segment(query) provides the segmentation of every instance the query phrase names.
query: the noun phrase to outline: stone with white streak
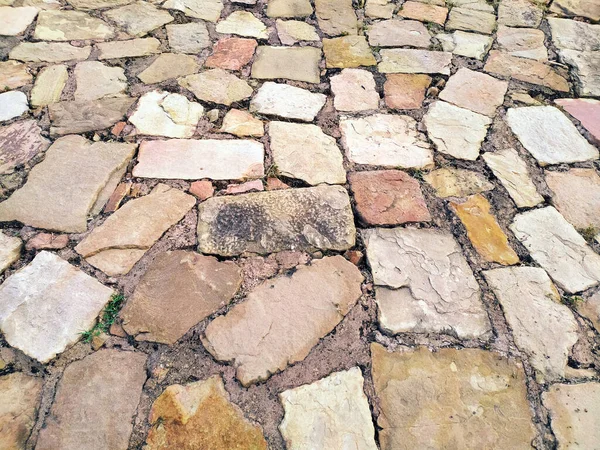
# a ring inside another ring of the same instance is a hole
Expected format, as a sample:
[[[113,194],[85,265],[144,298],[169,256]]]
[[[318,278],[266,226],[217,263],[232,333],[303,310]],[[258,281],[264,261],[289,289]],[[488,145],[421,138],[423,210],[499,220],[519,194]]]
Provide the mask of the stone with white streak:
[[[285,118],[296,119],[308,122],[313,121],[315,117],[324,106],[327,98],[324,94],[311,92],[307,90],[285,84],[280,84],[272,82],[266,82],[260,88],[250,102],[250,111],[262,114],[277,116]]]

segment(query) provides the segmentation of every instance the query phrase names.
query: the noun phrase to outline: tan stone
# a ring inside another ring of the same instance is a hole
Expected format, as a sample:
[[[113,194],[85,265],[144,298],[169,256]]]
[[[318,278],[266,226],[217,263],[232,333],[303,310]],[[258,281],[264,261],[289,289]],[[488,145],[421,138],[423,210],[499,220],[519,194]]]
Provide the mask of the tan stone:
[[[67,67],[64,65],[56,65],[54,66],[49,66],[42,69],[36,78],[35,84],[31,92],[31,105],[35,107],[45,106],[60,101],[60,98],[67,81],[68,77]]]
[[[257,112],[261,114],[278,116],[281,117],[301,120],[307,122],[313,121],[316,116],[326,103],[327,96],[320,93],[314,93],[308,90],[285,84],[270,82],[265,82],[257,92],[250,102],[250,112]]]
[[[352,0],[315,0],[315,6],[316,14],[319,26],[322,32],[328,36],[351,35],[357,35],[358,23],[352,2]]]
[[[515,27],[528,27],[537,28],[540,24],[544,15],[543,7],[548,3],[544,2],[537,2],[533,0],[500,0],[498,7],[498,22],[503,25]]]
[[[210,37],[205,23],[199,22],[188,22],[190,23],[167,25],[166,27],[168,38],[169,46],[173,52],[192,54],[196,54],[202,52],[203,49],[211,45]]]
[[[131,37],[141,37],[153,30],[173,21],[175,19],[166,11],[158,8],[149,2],[142,1],[138,1],[134,3],[104,12],[104,16],[125,30]],[[167,8],[169,2],[165,2],[164,7]]]
[[[545,39],[545,35],[542,30],[529,28],[512,28],[501,25],[497,32],[498,49],[508,53],[513,56],[527,58],[545,62],[548,58],[548,53],[544,43]]]
[[[19,237],[6,235],[5,233],[0,232],[0,274],[4,272],[9,266],[19,259],[21,252],[22,246],[22,242]]]
[[[187,16],[204,20],[211,22],[217,22],[219,19],[224,6],[222,0],[167,0],[162,6],[169,9],[174,9],[182,12]]]
[[[309,17],[313,12],[313,8],[310,0],[269,0],[266,13],[268,17],[276,18],[277,17],[289,18],[294,17]]]
[[[127,80],[123,68],[109,66],[97,61],[85,61],[77,64],[74,71],[74,75],[77,83],[77,87],[74,94],[75,100],[80,101],[96,100],[105,97],[116,97],[121,95],[127,87]]]
[[[446,30],[456,30],[471,31],[486,34],[492,34],[496,25],[496,15],[492,12],[488,12],[459,7],[453,7],[450,12],[446,26]]]
[[[178,80],[179,85],[191,91],[200,100],[223,104],[228,106],[235,102],[243,100],[250,97],[253,91],[252,87],[245,81],[230,73],[220,68],[216,68],[192,75],[187,76]]]
[[[365,16],[372,18],[391,19],[395,8],[395,4],[390,0],[366,0],[365,11]]]
[[[30,251],[31,250],[60,249],[64,248],[68,245],[69,241],[69,235],[57,235],[50,233],[39,233],[29,240],[26,245],[26,250]]]
[[[327,68],[352,68],[362,66],[373,66],[377,64],[374,56],[364,36],[344,36],[342,37],[327,39],[323,39],[323,49],[325,56]]]
[[[493,189],[494,185],[483,176],[477,172],[449,167],[438,169],[428,173],[423,176],[424,180],[435,189],[437,196],[442,198],[453,197],[465,197]]]
[[[133,0],[69,0],[68,3],[76,9],[87,10],[102,9],[115,7],[125,5],[133,2]]]
[[[426,27],[420,22],[412,20],[406,20],[393,19],[376,22],[369,27],[367,32],[368,36],[369,45],[375,47],[395,47],[408,46],[422,48],[428,48],[431,43],[431,37]]]
[[[137,76],[143,83],[148,84],[158,83],[170,79],[193,74],[199,71],[200,66],[195,57],[183,54],[169,53],[162,53],[143,71]]]
[[[220,132],[233,134],[239,137],[252,136],[260,137],[264,135],[264,125],[262,121],[256,118],[246,111],[235,109],[231,109],[225,116],[221,127],[218,132]]]
[[[51,123],[50,131],[51,135],[60,135],[81,133],[105,129],[111,127],[125,116],[127,111],[134,102],[134,98],[124,97],[109,97],[91,101],[87,100],[58,102],[48,106]]]
[[[577,312],[585,317],[590,320],[598,332],[600,332],[600,293],[596,292],[594,295],[587,299],[582,302],[577,302]]]
[[[28,62],[47,62],[54,63],[70,61],[81,61],[87,59],[91,52],[91,46],[75,47],[68,43],[48,42],[22,42],[10,51],[9,56],[12,59]]]
[[[3,6],[0,3],[0,36],[15,36],[24,33],[29,26],[31,24],[38,14],[38,9],[30,6],[14,7]]]
[[[379,73],[413,73],[440,74],[449,75],[452,58],[452,53],[414,49],[384,49],[379,52],[382,59],[378,66]]]
[[[21,372],[16,372],[11,374],[0,377],[0,431],[0,448],[8,450],[26,449],[26,442],[36,421],[43,384],[43,378],[28,376]]]
[[[234,11],[225,19],[218,22],[216,26],[216,32],[224,34],[233,34],[248,37],[253,37],[259,39],[268,39],[268,33],[267,26],[253,14],[247,11]]]
[[[600,3],[596,0],[555,0],[550,7],[550,11],[566,16],[583,16],[595,21],[600,21]]]
[[[8,61],[0,62],[0,90],[8,90],[17,88],[31,83],[33,79],[32,75],[29,72],[26,65],[9,59]]]
[[[252,68],[251,77],[261,79],[277,79],[281,78],[312,83],[320,83],[320,76],[319,63],[321,59],[321,51],[316,48],[308,46],[304,47],[284,47],[258,46]]]
[[[106,40],[114,37],[114,30],[105,22],[80,11],[56,10],[48,10],[39,12],[36,27],[34,33],[34,38],[40,40],[60,41],[83,40],[93,39],[96,40]]]
[[[387,74],[384,86],[385,103],[389,108],[401,110],[404,109],[417,109],[421,108],[425,95],[427,89],[431,83],[431,77],[424,74]]]
[[[293,45],[300,41],[309,41],[313,42],[320,41],[320,38],[316,31],[315,27],[307,23],[294,20],[288,20],[286,21],[278,19],[276,23],[278,37],[283,45]]]
[[[422,21],[435,23],[443,26],[446,20],[448,13],[448,9],[439,5],[427,4],[425,2],[421,2],[408,0],[402,4],[402,7],[398,13],[400,17]]]

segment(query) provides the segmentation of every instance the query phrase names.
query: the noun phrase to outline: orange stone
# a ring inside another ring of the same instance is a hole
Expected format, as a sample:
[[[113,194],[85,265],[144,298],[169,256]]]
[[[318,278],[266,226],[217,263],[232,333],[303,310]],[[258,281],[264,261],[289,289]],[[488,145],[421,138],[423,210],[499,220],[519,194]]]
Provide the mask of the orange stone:
[[[431,77],[424,74],[387,74],[384,85],[385,103],[389,108],[398,109],[417,109],[421,108],[425,96],[426,90],[429,86],[431,82]]]
[[[402,5],[402,9],[398,12],[398,16],[410,19],[418,20],[418,21],[435,23],[440,25],[444,25],[448,13],[448,9],[444,7],[433,5],[431,5],[415,1],[407,1]]]
[[[104,208],[104,213],[108,213],[116,211],[119,207],[124,198],[128,195],[131,190],[132,182],[119,183],[107,202]]]
[[[257,41],[253,39],[246,39],[233,37],[219,40],[215,46],[213,53],[205,62],[205,67],[215,68],[219,68],[231,70],[239,70],[244,66],[249,63],[253,56],[257,46]]]
[[[200,200],[203,201],[213,196],[214,194],[214,188],[210,180],[201,180],[199,181],[192,182],[190,187],[189,192],[195,196]]]

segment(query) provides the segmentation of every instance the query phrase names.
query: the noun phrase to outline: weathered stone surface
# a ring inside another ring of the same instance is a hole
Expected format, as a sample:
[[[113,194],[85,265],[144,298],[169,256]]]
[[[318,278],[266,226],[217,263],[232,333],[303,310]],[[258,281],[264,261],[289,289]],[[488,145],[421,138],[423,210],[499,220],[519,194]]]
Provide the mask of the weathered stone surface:
[[[103,16],[115,23],[133,37],[141,37],[153,30],[173,21],[174,19],[168,12],[157,8],[149,2],[141,1],[124,6],[106,11]],[[168,8],[166,1],[163,7]]]
[[[504,265],[511,265],[519,262],[518,256],[508,243],[508,238],[497,222],[495,218],[490,212],[491,206],[487,199],[479,193],[462,202],[449,202],[452,208],[466,228],[469,239],[474,247],[484,260],[490,262],[495,262]]]
[[[77,85],[74,95],[76,101],[85,101],[96,100],[105,97],[116,97],[121,95],[127,87],[127,80],[123,68],[119,67],[111,67],[97,61],[85,61],[77,64],[75,68],[74,73]]]
[[[195,57],[183,54],[169,53],[162,53],[143,71],[137,76],[143,83],[148,84],[159,83],[166,80],[196,73],[200,67]]]
[[[214,194],[214,188],[210,180],[202,180],[191,183],[190,187],[189,192],[197,197],[201,202],[213,196]]]
[[[252,66],[251,77],[261,79],[279,79],[281,78],[312,83],[320,83],[320,76],[319,63],[321,59],[321,53],[320,49],[308,46],[304,47],[283,47],[259,46]]]
[[[116,97],[114,98],[107,98],[91,101],[71,101],[55,103],[48,106],[51,123],[50,133],[53,135],[59,135],[81,133],[90,131],[101,130],[110,127],[123,118],[129,108],[134,103],[134,98],[124,97]]]
[[[462,349],[444,348],[432,353],[425,347],[403,352],[387,352],[383,346],[373,343],[371,347],[372,369],[375,392],[380,401],[381,413],[378,418],[380,446],[382,450],[428,448],[442,448],[451,444],[461,448],[530,448],[536,433],[532,423],[524,372],[520,365],[497,354],[479,349]]]
[[[334,449],[351,448],[358,450],[377,450],[374,438],[375,433],[368,402],[363,390],[364,381],[361,371],[357,366],[346,371],[336,372],[311,384],[284,391],[278,395],[284,409],[285,415],[279,427],[289,450],[298,450],[322,448]]]
[[[518,208],[532,207],[544,201],[543,197],[539,194],[529,175],[526,162],[520,157],[516,150],[508,148],[491,153],[487,152],[482,155],[483,159],[500,181],[516,204]]]
[[[30,62],[46,62],[55,63],[76,60],[78,61],[87,59],[91,52],[91,46],[75,47],[68,43],[44,42],[22,42],[11,50],[9,57],[16,60]]]
[[[471,31],[486,34],[492,34],[496,25],[496,17],[493,13],[481,11],[460,7],[453,7],[449,14],[448,21],[446,25],[446,29],[451,30],[456,30]]]
[[[315,0],[316,15],[320,29],[325,34],[329,36],[350,35],[357,35],[358,21],[351,0]]]
[[[28,72],[27,65],[11,60],[8,61],[0,62],[0,86],[4,89],[14,89],[31,83],[33,79],[32,75]]]
[[[252,99],[250,105],[250,112],[257,112],[261,114],[270,115],[311,122],[323,107],[327,99],[326,95],[319,93],[313,93],[307,90],[285,84],[280,84],[272,82],[265,82]]]
[[[530,0],[500,0],[498,7],[498,24],[515,27],[528,27],[537,28],[540,24],[544,14],[540,4]]]
[[[65,248],[69,242],[69,235],[57,235],[49,233],[39,233],[33,237],[27,242],[26,246],[26,250],[46,250],[44,249],[53,250]]]
[[[42,107],[59,101],[63,90],[66,84],[68,77],[67,66],[63,65],[55,65],[43,68],[36,78],[35,84],[31,92],[31,104],[35,107]]]
[[[325,134],[318,126],[310,124],[298,124],[285,122],[273,121],[269,123],[270,146],[273,156],[273,162],[276,166],[280,174],[288,177],[300,179],[311,185],[316,185],[321,183],[336,184],[343,184],[346,180],[346,173],[343,166],[343,158],[334,138]]]
[[[508,82],[500,80],[483,73],[470,70],[466,68],[461,68],[453,75],[449,79],[445,87],[439,95],[440,99],[471,111],[491,117],[495,116],[496,109],[503,103],[508,87]]]
[[[574,76],[577,80],[576,89],[580,96],[592,96],[596,97],[600,96],[600,51],[596,51],[592,52],[588,51],[582,52],[568,49],[560,51],[561,61],[571,66],[573,69]]]
[[[0,173],[11,173],[18,166],[26,163],[33,157],[39,153],[46,150],[49,146],[50,142],[41,136],[41,129],[34,120],[27,120],[14,123],[8,126],[0,127]]]
[[[195,54],[199,53],[205,48],[211,45],[209,34],[206,25],[200,22],[189,22],[191,23],[167,25],[166,27],[169,45],[172,51],[182,53]]]
[[[554,102],[566,111],[577,120],[580,121],[582,126],[587,129],[594,139],[600,143],[600,101],[592,99],[556,99]]]
[[[173,344],[179,339],[192,327],[223,306],[227,305],[241,284],[241,269],[231,261],[221,262],[212,257],[203,256],[193,252],[179,250],[175,251],[160,253],[141,279],[134,292],[120,313],[123,329],[139,341],[150,341],[168,344]]]
[[[113,290],[101,284],[91,277],[52,253],[41,251],[31,263],[8,278],[0,287],[0,328],[9,344],[45,364],[81,338],[81,332],[92,327],[98,315],[113,293]]]
[[[494,189],[494,185],[483,176],[477,172],[449,167],[435,170],[423,175],[423,179],[435,189],[437,196],[442,198],[455,197],[465,197]]]
[[[250,192],[264,191],[264,187],[262,181],[259,179],[250,181],[239,184],[229,184],[225,190],[225,194],[229,195],[233,195]]]
[[[600,4],[595,0],[556,0],[551,4],[550,11],[566,16],[583,16],[595,21],[600,21]]]
[[[216,26],[216,32],[224,34],[234,34],[247,37],[252,37],[260,39],[268,39],[268,33],[266,25],[253,14],[247,11],[234,11],[225,19],[219,22]]]
[[[270,253],[285,250],[306,250],[321,249],[346,250],[355,244],[355,227],[347,191],[339,186],[322,185],[310,188],[283,190],[214,198],[209,199],[199,205],[198,237],[199,249],[202,253],[230,256],[245,253]],[[240,221],[238,217],[244,217],[244,221]]]
[[[360,284],[364,279],[356,267],[339,255],[312,261],[311,266],[299,266],[291,276],[281,276],[265,282],[250,292],[245,301],[233,307],[226,315],[217,317],[208,326],[202,339],[204,345],[217,360],[230,361],[236,369],[236,376],[244,386],[267,379],[273,374],[285,369],[290,364],[303,360],[318,341],[333,330],[356,303],[361,294]],[[256,195],[283,194],[290,191],[275,191]]]
[[[481,145],[486,136],[491,121],[489,117],[450,104],[442,101],[435,101],[429,108],[423,120],[429,137],[436,146],[438,151],[460,159],[474,160],[478,158]]]
[[[106,349],[95,352],[83,359],[72,363],[67,367],[58,386],[53,406],[39,435],[36,448],[40,450],[80,450],[84,448],[93,448],[99,450],[110,450],[120,448],[127,448],[133,426],[132,422],[146,377],[145,367],[147,356],[142,353],[127,352],[114,349]]]
[[[285,18],[298,17],[307,17],[313,14],[313,8],[310,0],[269,0],[268,3],[266,12],[268,17],[275,17],[273,18],[281,17]]]
[[[446,20],[448,9],[442,6],[431,4],[425,4],[424,2],[412,1],[403,2],[401,10],[397,13],[401,17],[417,20],[424,22],[429,22],[438,24],[443,26]],[[441,3],[445,5],[445,2]]]
[[[599,155],[598,149],[591,145],[579,133],[571,121],[555,107],[547,106],[531,106],[533,107],[513,108],[508,109],[506,116],[506,121],[521,143],[542,166],[553,164],[577,162],[598,159]]]
[[[162,6],[165,8],[178,10],[182,12],[187,16],[213,22],[217,22],[219,19],[224,6],[222,0],[167,0]]]
[[[38,9],[30,6],[18,7],[0,6],[0,36],[15,36],[23,33],[38,15]]]
[[[70,0],[67,2],[76,9],[87,10],[102,9],[120,6],[132,3],[133,0]]]
[[[144,448],[148,450],[159,450],[171,445],[175,448],[267,450],[267,444],[259,427],[248,421],[239,407],[230,401],[220,376],[216,375],[204,380],[182,385],[169,385],[154,403],[151,410],[149,420],[151,427]]]
[[[27,97],[23,92],[17,91],[9,91],[0,94],[0,122],[9,120],[21,116],[30,109],[27,101]]]
[[[353,163],[408,168],[427,168],[433,166],[433,153],[423,135],[416,130],[416,121],[408,116],[384,114],[376,114],[367,117],[354,119],[342,119],[339,123],[348,157]]]
[[[392,19],[377,22],[370,26],[367,32],[370,46],[389,47],[396,47],[407,46],[424,48],[428,48],[430,44],[430,35],[427,29],[420,21]]]
[[[395,228],[390,229],[376,228],[365,230],[362,235],[367,249],[367,256],[374,278],[379,324],[383,330],[393,333],[409,332],[424,333],[449,333],[462,338],[488,338],[491,332],[489,320],[480,298],[481,292],[471,270],[458,245],[450,233],[434,229]]]
[[[384,49],[380,51],[382,59],[378,66],[379,73],[420,73],[433,74],[438,73],[446,75],[450,75],[450,69],[452,57],[452,53],[423,50],[403,49]]]
[[[323,50],[325,55],[326,65],[329,68],[352,68],[362,66],[373,66],[377,64],[372,52],[364,36],[356,36],[350,35],[341,37],[323,40]]]
[[[460,31],[455,31],[451,34],[439,34],[435,36],[442,43],[442,49],[446,52],[451,52],[457,55],[475,58],[479,60],[483,60],[492,44],[493,40],[491,36],[479,34]]]
[[[366,0],[365,10],[365,14],[367,17],[374,18],[388,19],[392,18],[395,7],[395,4],[390,0]]]
[[[537,29],[523,28],[512,28],[504,26],[500,26],[497,32],[498,49],[508,53],[513,56],[533,59],[540,61],[546,61],[548,58],[548,53],[544,44],[545,38],[543,31]]]
[[[246,111],[236,109],[232,109],[228,111],[223,120],[222,126],[219,132],[233,134],[239,137],[252,136],[260,137],[264,135],[264,125],[262,121],[254,117]]]
[[[320,38],[316,31],[315,27],[304,22],[293,20],[288,20],[286,21],[278,19],[276,25],[278,36],[283,45],[293,45],[298,42],[303,41],[309,41],[313,42],[320,41]]]
[[[600,293],[597,291],[594,295],[582,302],[577,302],[577,312],[591,321],[596,330],[600,332]]]
[[[379,95],[376,90],[376,84],[373,75],[369,71],[361,69],[343,69],[340,74],[330,77],[331,90],[334,95],[334,106],[336,110],[341,111],[353,112],[378,109],[379,103]]]
[[[128,202],[111,215],[99,226],[93,229],[91,233],[75,247],[76,251],[84,257],[90,264],[111,276],[127,274],[133,266],[162,235],[171,226],[180,221],[183,217],[196,203],[194,197],[163,184],[158,184],[150,194]]]
[[[34,39],[56,41],[87,40],[106,40],[114,37],[114,30],[107,23],[100,19],[91,16],[86,13],[79,11],[51,10],[46,10],[39,13],[34,34]]]
[[[21,251],[22,245],[22,241],[17,237],[9,236],[1,232],[0,233],[0,274],[4,272],[9,266],[19,259]]]
[[[21,372],[16,372],[0,377],[0,428],[3,432],[0,436],[0,447],[9,450],[26,448],[26,442],[36,421],[43,384],[43,378],[29,376]]]
[[[214,46],[213,53],[205,62],[205,67],[219,68],[231,70],[239,70],[251,61],[257,46],[256,40],[250,39],[236,38],[232,37],[219,40]]]
[[[227,180],[262,177],[264,173],[263,161],[264,157],[264,149],[261,143],[250,140],[214,140],[208,139],[198,140],[173,139],[161,141],[154,140],[142,142],[138,157],[138,163],[133,170],[133,176],[147,178],[180,179],[197,179],[208,178],[218,180]]]
[[[596,285],[600,280],[600,257],[586,243],[584,239],[564,218],[554,207],[547,207],[518,214],[509,228],[528,250],[531,256],[552,278],[561,288],[570,293],[578,292]]]
[[[387,74],[384,86],[385,103],[389,108],[402,110],[403,109],[417,109],[421,108],[425,95],[427,89],[431,83],[431,77],[423,74]]]
[[[252,87],[245,81],[230,73],[220,68],[216,68],[192,75],[187,76],[178,80],[179,85],[191,91],[200,100],[222,104],[229,106],[233,103],[243,100],[250,97],[253,91]]]

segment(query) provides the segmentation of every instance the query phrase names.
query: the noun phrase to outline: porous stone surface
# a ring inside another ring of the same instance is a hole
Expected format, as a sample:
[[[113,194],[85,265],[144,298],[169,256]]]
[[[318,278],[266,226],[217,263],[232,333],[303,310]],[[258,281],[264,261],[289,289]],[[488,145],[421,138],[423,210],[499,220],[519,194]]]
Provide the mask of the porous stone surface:
[[[216,44],[212,55],[205,62],[205,67],[216,67],[229,70],[239,70],[251,61],[254,55],[257,45],[257,40],[231,37],[219,40]]]
[[[280,84],[272,82],[265,82],[258,90],[250,102],[250,112],[281,117],[291,119],[297,119],[307,122],[311,122],[323,107],[327,98],[324,94],[310,92],[308,90],[285,84]]]
[[[251,74],[253,78],[274,80],[272,79],[287,79],[312,83],[319,83],[320,79],[319,62],[321,58],[321,51],[313,47],[283,47],[259,46],[256,52]]]
[[[494,189],[494,185],[478,172],[448,167],[435,170],[423,175],[423,179],[435,190],[437,196],[442,198],[455,197],[467,197],[476,194]]]
[[[537,27],[540,25],[543,15],[541,5],[530,0],[500,0],[498,7],[498,22],[503,25],[514,27]]]
[[[169,45],[172,51],[182,53],[195,54],[201,52],[204,48],[209,47],[211,43],[207,27],[204,23],[198,22],[189,22],[191,23],[166,25]]]
[[[35,120],[24,120],[0,128],[0,173],[11,173],[18,166],[26,163],[38,154],[46,150],[51,143],[41,135],[41,129]]]

